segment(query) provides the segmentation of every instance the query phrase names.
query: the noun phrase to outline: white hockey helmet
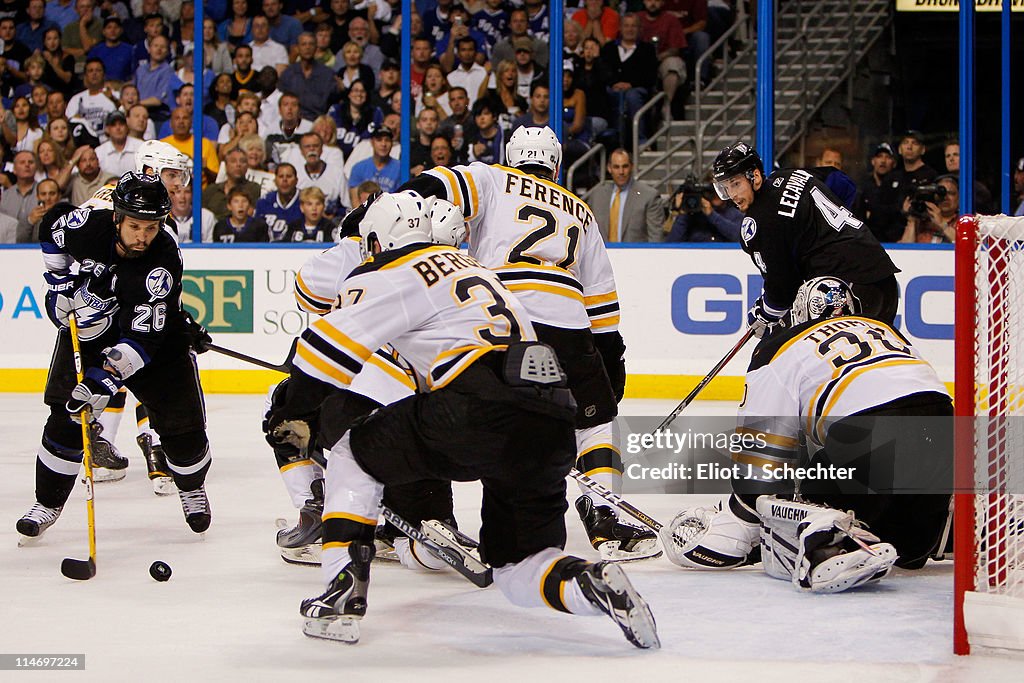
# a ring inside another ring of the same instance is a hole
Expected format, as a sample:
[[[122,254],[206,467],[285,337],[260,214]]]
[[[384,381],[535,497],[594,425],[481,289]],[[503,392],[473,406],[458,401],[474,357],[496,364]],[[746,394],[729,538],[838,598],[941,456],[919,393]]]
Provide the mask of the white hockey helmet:
[[[860,300],[854,295],[851,285],[841,279],[829,276],[822,276],[804,282],[798,290],[791,308],[790,313],[793,325],[798,325],[808,321],[825,319],[847,315],[859,315],[862,309]]]
[[[436,244],[458,247],[466,238],[468,230],[462,209],[446,200],[435,197],[430,212],[432,237],[431,241]]]
[[[135,156],[135,171],[144,174],[147,167],[152,169],[163,181],[163,171],[167,169],[181,171],[180,177],[182,185],[188,186],[191,179],[193,163],[191,157],[184,154],[170,144],[157,140],[149,140],[142,143]]]
[[[535,164],[550,170],[553,178],[557,176],[562,156],[561,144],[553,131],[547,125],[541,128],[522,126],[513,132],[506,145],[505,155],[507,164],[514,168],[530,164]]]
[[[379,244],[382,251],[387,251],[417,243],[431,243],[432,237],[430,210],[430,202],[419,194],[410,190],[402,192],[382,194],[367,210],[359,226],[362,253],[364,258],[373,254],[373,244]]]

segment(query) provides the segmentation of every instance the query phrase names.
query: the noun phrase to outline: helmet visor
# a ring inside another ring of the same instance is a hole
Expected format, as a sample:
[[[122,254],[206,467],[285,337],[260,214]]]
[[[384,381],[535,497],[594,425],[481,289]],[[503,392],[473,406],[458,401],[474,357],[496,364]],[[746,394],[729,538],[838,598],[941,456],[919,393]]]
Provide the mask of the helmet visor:
[[[734,192],[743,188],[743,183],[751,183],[746,174],[741,173],[713,181],[714,188],[718,197],[724,201],[731,200],[730,190],[731,188]]]

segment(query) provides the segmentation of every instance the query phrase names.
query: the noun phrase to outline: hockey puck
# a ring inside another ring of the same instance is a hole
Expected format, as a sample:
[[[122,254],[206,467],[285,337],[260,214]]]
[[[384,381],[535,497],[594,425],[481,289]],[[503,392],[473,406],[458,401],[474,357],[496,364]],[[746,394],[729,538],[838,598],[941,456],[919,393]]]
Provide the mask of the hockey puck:
[[[167,563],[160,561],[154,561],[148,570],[153,579],[159,582],[167,582],[171,576],[172,570]]]

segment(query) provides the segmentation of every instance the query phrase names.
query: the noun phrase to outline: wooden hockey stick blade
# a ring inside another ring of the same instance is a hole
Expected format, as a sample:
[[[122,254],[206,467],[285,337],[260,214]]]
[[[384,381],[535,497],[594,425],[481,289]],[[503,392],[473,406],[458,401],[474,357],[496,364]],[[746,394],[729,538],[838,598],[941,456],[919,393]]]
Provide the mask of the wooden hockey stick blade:
[[[571,468],[569,475],[587,489],[595,493],[620,510],[625,512],[656,533],[662,529],[663,525],[655,519],[637,508],[599,482],[584,474],[575,468]]]
[[[276,364],[230,349],[212,343],[208,343],[204,346],[209,350],[261,367],[286,374],[290,373],[291,367],[289,363]]]
[[[493,583],[493,573],[490,567],[483,573],[472,572],[466,567],[458,556],[450,551],[436,544],[424,535],[420,530],[413,526],[389,508],[383,506],[382,511],[383,516],[411,540],[420,544],[436,557],[452,567],[455,571],[480,588],[485,588]]]
[[[65,577],[76,580],[87,580],[93,578],[96,574],[96,564],[92,557],[86,560],[82,560],[71,558],[66,558],[62,561],[61,568],[61,572]]]

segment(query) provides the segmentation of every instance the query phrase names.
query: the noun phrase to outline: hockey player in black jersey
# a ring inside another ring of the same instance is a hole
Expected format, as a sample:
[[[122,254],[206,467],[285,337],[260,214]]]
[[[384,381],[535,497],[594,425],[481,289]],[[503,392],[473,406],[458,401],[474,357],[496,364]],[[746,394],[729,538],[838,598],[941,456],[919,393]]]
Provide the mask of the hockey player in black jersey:
[[[191,345],[196,326],[181,309],[183,261],[173,235],[161,227],[171,208],[168,192],[158,177],[126,172],[112,192],[113,210],[57,206],[43,218],[41,238],[48,288],[45,310],[59,331],[43,398],[50,410],[36,460],[36,502],[16,526],[24,536],[37,537],[56,521],[71,491],[83,459],[82,432],[72,419],[88,406],[98,416],[122,385],[128,387],[147,409],[154,429],[161,436],[170,470],[178,489],[187,523],[197,534],[207,530],[211,519],[204,483],[210,463],[203,398]],[[77,318],[85,377],[77,385],[68,322],[72,310]]]
[[[891,324],[897,311],[899,293],[895,273],[899,271],[875,237],[829,189],[809,172],[801,169],[780,170],[766,177],[762,160],[756,151],[743,142],[737,142],[721,151],[713,164],[714,187],[722,199],[731,199],[745,215],[741,230],[742,246],[764,277],[764,290],[748,314],[748,323],[759,337],[783,320],[802,282],[817,276],[832,275],[851,283],[863,306],[863,315]]]

